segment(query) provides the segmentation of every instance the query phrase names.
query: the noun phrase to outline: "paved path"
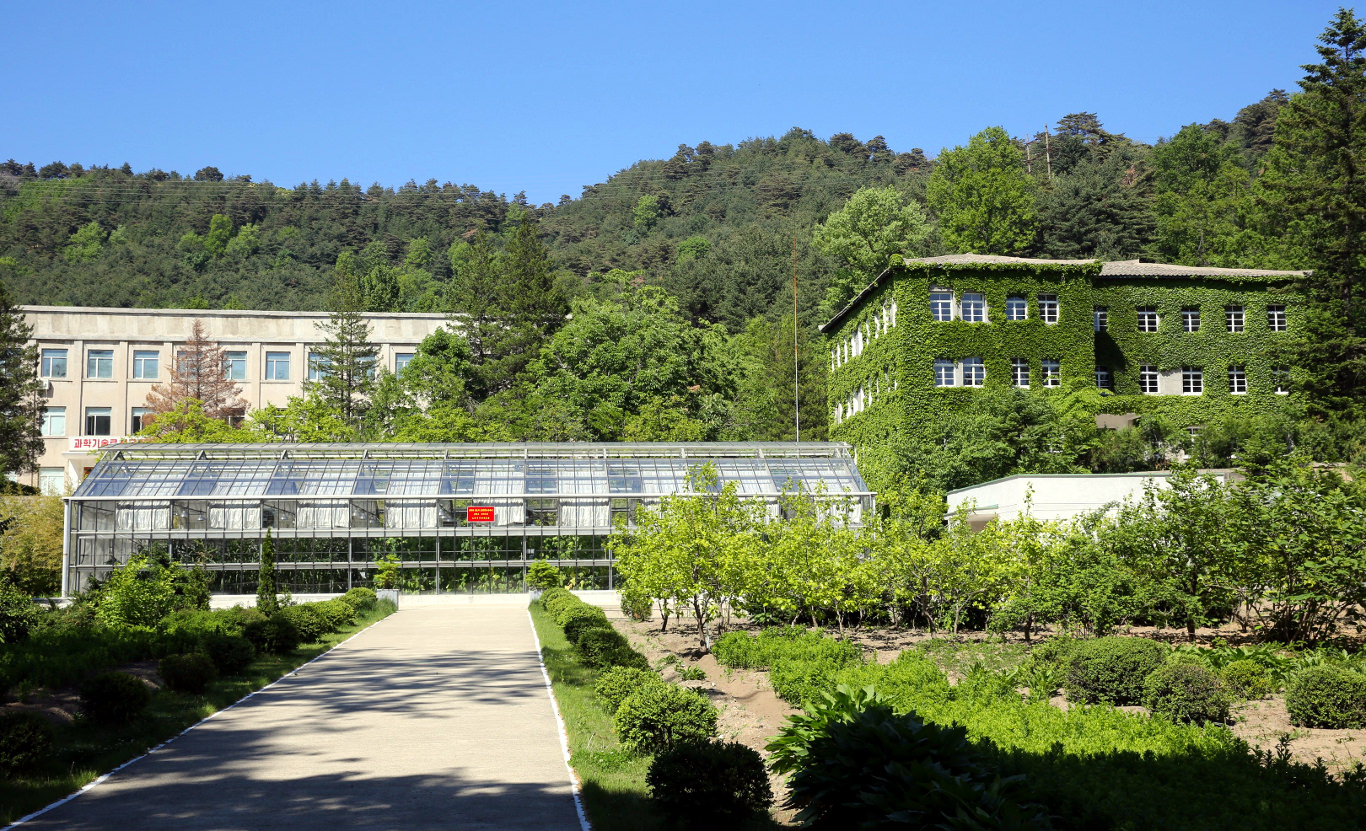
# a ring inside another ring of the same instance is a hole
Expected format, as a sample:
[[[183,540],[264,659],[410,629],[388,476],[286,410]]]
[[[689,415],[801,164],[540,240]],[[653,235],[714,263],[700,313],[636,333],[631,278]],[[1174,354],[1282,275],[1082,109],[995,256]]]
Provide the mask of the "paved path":
[[[428,606],[402,610],[272,687],[198,727],[69,802],[21,826],[22,831],[42,829],[112,829],[118,831],[233,829],[343,830],[352,828],[415,829],[579,829],[579,824],[553,714],[524,604]]]

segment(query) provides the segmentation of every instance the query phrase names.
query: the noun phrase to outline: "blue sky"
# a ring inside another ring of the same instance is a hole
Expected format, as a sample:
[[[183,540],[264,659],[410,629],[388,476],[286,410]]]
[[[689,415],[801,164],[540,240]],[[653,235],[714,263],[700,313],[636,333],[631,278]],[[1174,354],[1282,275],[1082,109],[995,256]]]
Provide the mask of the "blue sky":
[[[408,180],[468,183],[510,195],[524,189],[534,204],[572,195],[641,159],[670,157],[679,143],[732,143],[801,126],[822,137],[847,130],[863,140],[880,133],[897,152],[921,146],[930,156],[993,124],[1019,136],[1076,111],[1097,112],[1108,129],[1151,143],[1188,123],[1227,119],[1274,88],[1293,90],[1338,2],[1201,0],[1130,2],[728,3],[296,3],[27,2],[6,6],[6,41],[0,56],[0,158],[156,167],[188,174],[206,165],[286,186],[318,178],[399,186]]]

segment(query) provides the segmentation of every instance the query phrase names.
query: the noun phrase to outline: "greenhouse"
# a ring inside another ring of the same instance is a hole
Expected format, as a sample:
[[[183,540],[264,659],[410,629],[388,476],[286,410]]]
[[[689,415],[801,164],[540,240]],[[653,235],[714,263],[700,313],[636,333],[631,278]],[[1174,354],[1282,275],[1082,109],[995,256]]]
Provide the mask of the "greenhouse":
[[[271,534],[280,589],[295,592],[337,592],[372,583],[375,560],[393,554],[401,563],[400,588],[412,592],[523,592],[527,564],[547,558],[578,588],[614,588],[615,576],[607,541],[617,523],[630,522],[637,506],[657,504],[664,495],[688,493],[693,470],[711,464],[722,484],[734,480],[739,494],[763,500],[776,517],[783,492],[807,491],[840,501],[856,522],[873,501],[848,445],[836,443],[600,443],[344,444],[123,444],[111,446],[67,501],[63,594],[78,590],[145,550],[161,548],[175,560],[208,568],[216,593],[254,593],[262,541]]]

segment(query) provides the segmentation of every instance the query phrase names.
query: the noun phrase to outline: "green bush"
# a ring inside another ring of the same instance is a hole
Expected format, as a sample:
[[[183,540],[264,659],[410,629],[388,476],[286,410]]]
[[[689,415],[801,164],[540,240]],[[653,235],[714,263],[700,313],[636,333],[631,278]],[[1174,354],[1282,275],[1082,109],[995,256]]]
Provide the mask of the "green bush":
[[[541,596],[540,601],[544,610],[553,618],[566,606],[582,602],[567,589],[563,588],[547,589]]]
[[[647,685],[654,684],[661,685],[665,683],[657,674],[649,670],[625,666],[613,666],[604,670],[594,686],[594,692],[608,712],[614,714],[624,699]]]
[[[177,609],[207,609],[209,597],[207,572],[188,568],[172,561],[162,551],[151,554],[140,554],[131,558],[125,565],[111,573],[102,588],[95,614],[99,621],[108,626],[141,626],[154,627],[166,616]]]
[[[359,614],[374,609],[377,603],[377,595],[374,590],[364,587],[355,587],[346,592],[339,599],[351,605]]]
[[[967,745],[965,728],[930,725],[912,713],[899,714],[870,688],[860,690],[842,686],[812,703],[808,713],[793,716],[768,747],[772,769],[788,775],[789,798],[786,807],[798,809],[797,820],[802,824],[825,828],[1047,828],[1045,819],[1018,799],[1025,794],[1020,780],[1001,777]]]
[[[1286,688],[1286,705],[1293,725],[1337,729],[1366,727],[1366,675],[1337,665],[1325,664],[1304,669],[1291,675]]]
[[[264,617],[248,622],[242,633],[259,653],[283,654],[295,651],[302,641],[300,633],[289,617],[281,614],[277,614],[268,618]]]
[[[1139,704],[1143,697],[1145,680],[1150,673],[1163,663],[1167,650],[1162,644],[1151,640],[1129,637],[1104,637],[1079,643],[1073,652],[1068,672],[1066,689],[1070,698],[1075,701],[1121,705]]]
[[[355,623],[357,618],[356,609],[350,604],[340,599],[332,599],[310,604],[324,619],[327,623],[329,632],[336,632]]]
[[[585,603],[574,597],[574,602],[570,604],[564,604],[554,616],[556,624],[562,628],[567,627],[573,621],[583,619],[590,619],[603,621],[607,620],[605,612],[601,608]]]
[[[614,724],[618,737],[628,751],[643,754],[656,754],[685,742],[705,742],[716,735],[718,713],[710,702],[695,692],[669,684],[650,684],[626,697],[619,706],[614,717]]]
[[[601,655],[599,659],[599,668],[621,667],[648,670],[650,666],[647,657],[630,646],[624,641],[618,645],[611,648]]]
[[[759,647],[756,639],[744,632],[732,631],[724,635],[713,643],[711,652],[720,665],[727,667],[745,669],[758,667]]]
[[[574,647],[587,665],[597,668],[601,668],[610,665],[609,658],[624,649],[630,649],[628,640],[612,628],[587,628],[581,630]]]
[[[1145,682],[1143,703],[1155,714],[1166,716],[1175,721],[1198,723],[1227,721],[1229,714],[1229,699],[1217,676],[1204,666],[1186,663],[1161,665],[1149,675]]]
[[[545,560],[537,560],[528,567],[527,580],[529,588],[546,590],[561,587],[563,583],[559,568]]]
[[[12,644],[26,639],[37,622],[40,612],[30,596],[13,584],[8,576],[0,568],[0,644]]]
[[[646,593],[634,590],[629,585],[620,592],[621,611],[624,615],[632,620],[639,622],[651,620],[653,609],[653,599]]]
[[[38,713],[17,711],[0,712],[0,776],[6,776],[32,768],[43,761],[47,756],[53,742],[53,729],[50,723]]]
[[[159,675],[169,688],[175,691],[197,695],[202,694],[207,687],[217,676],[215,665],[207,655],[200,653],[188,653],[177,655],[170,655],[161,659],[158,666]]]
[[[1270,674],[1263,665],[1252,659],[1239,659],[1228,664],[1218,671],[1217,675],[1230,695],[1242,700],[1255,700],[1267,697],[1272,691],[1273,683]]]
[[[209,632],[200,639],[200,648],[219,672],[225,675],[235,675],[244,671],[254,659],[256,651],[251,642],[242,636],[227,634],[220,632]]]
[[[835,676],[839,668],[822,661],[797,658],[781,658],[773,663],[769,675],[769,679],[776,696],[796,706],[801,707],[836,688]]]
[[[1029,654],[1035,663],[1046,664],[1054,664],[1064,667],[1068,666],[1079,645],[1085,641],[1066,635],[1055,635],[1033,647]]]
[[[851,641],[832,639],[818,632],[810,632],[798,626],[765,628],[755,638],[740,632],[727,633],[713,645],[713,653],[721,664],[734,668],[768,669],[780,659],[786,658],[826,663],[833,669],[863,662],[862,649]]]
[[[589,630],[598,629],[613,629],[605,616],[582,614],[570,618],[563,628],[566,639],[577,648],[580,637]]]
[[[766,813],[773,799],[763,759],[756,751],[739,743],[715,741],[703,743],[684,743],[662,752],[651,762],[646,779],[650,794],[676,821],[687,827],[727,827],[750,816]]]
[[[298,633],[300,643],[312,643],[317,641],[332,630],[327,617],[317,608],[317,604],[306,603],[301,605],[282,607],[274,617],[283,618],[291,622]]]
[[[150,702],[151,694],[147,686],[141,679],[127,673],[115,671],[94,676],[82,684],[80,690],[83,711],[93,721],[98,724],[114,725],[130,723],[140,715]]]

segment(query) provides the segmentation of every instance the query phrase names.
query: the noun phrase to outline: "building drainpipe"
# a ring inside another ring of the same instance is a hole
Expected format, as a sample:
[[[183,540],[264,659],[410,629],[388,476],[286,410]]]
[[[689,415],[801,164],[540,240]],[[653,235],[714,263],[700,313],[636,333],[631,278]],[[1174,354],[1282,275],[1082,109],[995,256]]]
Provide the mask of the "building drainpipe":
[[[61,583],[61,597],[69,597],[70,550],[71,536],[73,532],[71,521],[71,503],[69,498],[64,498],[64,526]]]

